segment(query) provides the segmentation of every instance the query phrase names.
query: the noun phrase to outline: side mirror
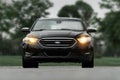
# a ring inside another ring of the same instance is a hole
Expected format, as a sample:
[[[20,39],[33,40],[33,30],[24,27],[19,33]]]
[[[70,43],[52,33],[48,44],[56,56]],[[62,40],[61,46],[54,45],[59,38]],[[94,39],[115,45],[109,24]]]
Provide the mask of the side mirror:
[[[30,28],[26,27],[24,27],[20,30],[23,32],[28,32],[26,33],[30,32]]]
[[[89,27],[87,30],[88,33],[97,32],[96,28]]]

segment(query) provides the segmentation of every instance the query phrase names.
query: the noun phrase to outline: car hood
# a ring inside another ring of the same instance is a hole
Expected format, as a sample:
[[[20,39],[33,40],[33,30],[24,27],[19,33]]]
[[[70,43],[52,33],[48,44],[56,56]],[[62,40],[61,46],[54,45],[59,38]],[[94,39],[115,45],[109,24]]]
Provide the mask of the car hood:
[[[49,31],[46,30],[42,31],[32,31],[26,36],[33,35],[39,38],[52,37],[76,37],[84,32],[82,31],[73,31],[61,30],[57,30],[51,31],[53,30]]]

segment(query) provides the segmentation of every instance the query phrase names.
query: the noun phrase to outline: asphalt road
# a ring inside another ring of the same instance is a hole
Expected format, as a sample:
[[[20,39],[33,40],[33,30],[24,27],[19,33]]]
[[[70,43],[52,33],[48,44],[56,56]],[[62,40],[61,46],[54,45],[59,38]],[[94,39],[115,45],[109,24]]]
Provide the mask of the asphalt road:
[[[0,80],[120,80],[120,67],[96,67],[92,69],[83,69],[79,66],[41,66],[37,69],[24,69],[21,67],[0,67]]]

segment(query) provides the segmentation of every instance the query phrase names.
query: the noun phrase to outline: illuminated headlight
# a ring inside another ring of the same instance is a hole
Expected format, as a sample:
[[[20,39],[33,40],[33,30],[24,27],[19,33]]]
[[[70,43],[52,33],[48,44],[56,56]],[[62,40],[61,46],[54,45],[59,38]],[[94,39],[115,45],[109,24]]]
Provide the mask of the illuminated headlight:
[[[79,42],[81,47],[85,47],[88,46],[91,41],[91,38],[88,36],[79,36],[81,37],[77,38],[78,42]]]
[[[38,38],[34,36],[29,36],[25,38],[24,37],[23,42],[24,42],[31,45],[35,45],[38,41]]]

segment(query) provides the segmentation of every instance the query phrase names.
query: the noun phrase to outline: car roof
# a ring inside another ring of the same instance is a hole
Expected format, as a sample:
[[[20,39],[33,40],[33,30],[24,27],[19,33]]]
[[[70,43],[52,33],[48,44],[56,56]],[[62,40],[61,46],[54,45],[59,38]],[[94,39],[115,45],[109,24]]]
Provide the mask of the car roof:
[[[75,18],[63,17],[59,17],[57,18],[39,18],[39,20],[80,20],[81,21],[83,19],[79,18]]]

